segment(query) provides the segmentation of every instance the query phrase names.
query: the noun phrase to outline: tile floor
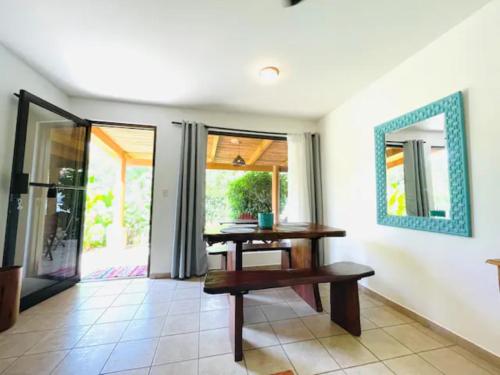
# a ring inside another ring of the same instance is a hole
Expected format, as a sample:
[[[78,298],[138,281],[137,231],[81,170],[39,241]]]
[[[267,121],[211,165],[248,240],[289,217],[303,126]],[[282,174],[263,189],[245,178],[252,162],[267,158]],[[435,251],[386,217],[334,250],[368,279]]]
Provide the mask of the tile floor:
[[[358,338],[349,335],[343,329],[331,322],[327,313],[317,314],[289,288],[273,289],[250,294],[245,297],[244,361],[234,364],[229,341],[227,323],[228,301],[226,296],[211,296],[203,294],[201,280],[183,281],[136,279],[80,284],[22,313],[16,326],[0,335],[0,374],[15,374],[97,375],[110,373],[124,375],[184,375],[269,374],[289,370],[299,375],[316,374],[334,375],[399,374],[449,374],[453,375],[500,374],[499,370],[405,316],[364,294],[360,295],[363,334]],[[328,285],[321,285],[320,289],[325,309],[329,310]]]

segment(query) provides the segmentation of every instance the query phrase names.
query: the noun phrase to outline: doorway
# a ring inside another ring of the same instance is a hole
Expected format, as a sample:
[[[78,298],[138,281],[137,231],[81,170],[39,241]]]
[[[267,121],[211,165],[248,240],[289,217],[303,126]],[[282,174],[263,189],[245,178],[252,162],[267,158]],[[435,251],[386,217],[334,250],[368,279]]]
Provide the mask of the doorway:
[[[149,265],[152,201],[153,191],[155,129],[149,127],[93,123],[90,136],[87,187],[81,263],[81,281],[110,280],[124,278],[147,277]]]
[[[82,256],[85,241],[90,237],[91,249],[99,240],[104,249],[121,244],[115,251],[120,257],[113,258],[114,265],[133,265],[135,269],[114,270],[107,276],[99,279],[148,275],[154,171],[156,127],[98,122],[79,117],[24,90],[15,95],[19,98],[3,258],[2,267],[17,265],[23,266],[20,308],[24,310],[72,286],[81,280]],[[94,215],[104,223],[100,229],[105,235],[85,236],[85,214]],[[103,181],[117,175],[122,179],[113,185],[111,194],[96,193],[100,179],[96,177],[104,169]],[[101,135],[102,153],[90,152],[93,139],[97,139],[97,135]],[[111,208],[110,216],[102,215],[86,206],[92,206],[92,198],[97,207]],[[126,251],[134,246],[141,249],[134,258],[126,256]],[[111,163],[108,159],[114,153],[119,156],[120,163]],[[87,200],[87,185],[92,189]],[[89,163],[96,172],[89,173]],[[84,265],[84,271],[88,274],[89,265]]]

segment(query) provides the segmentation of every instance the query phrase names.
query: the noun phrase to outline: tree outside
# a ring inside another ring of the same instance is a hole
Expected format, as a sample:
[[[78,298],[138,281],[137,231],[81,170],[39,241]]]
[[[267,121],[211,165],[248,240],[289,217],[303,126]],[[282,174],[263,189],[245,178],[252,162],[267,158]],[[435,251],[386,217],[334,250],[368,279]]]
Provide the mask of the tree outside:
[[[83,245],[85,251],[106,246],[106,230],[113,220],[113,202],[115,198],[113,192],[115,181],[119,178],[118,174],[120,170],[117,166],[117,160],[95,143],[91,141],[90,148],[90,155],[92,156],[89,160],[86,200],[85,205],[85,214],[84,237]]]
[[[152,167],[138,166],[127,167],[124,221],[124,225],[127,231],[127,245],[134,246],[149,243],[150,223],[151,201],[152,175]]]
[[[114,193],[115,184],[119,181],[120,168],[119,161],[97,146],[91,143],[91,153],[92,157],[89,161],[89,173],[85,209],[84,240],[83,244],[86,251],[107,246],[107,229],[113,224],[114,214],[114,206],[119,198]],[[151,202],[152,166],[128,166],[126,171],[125,192],[124,223],[127,233],[127,246],[135,246],[149,243],[149,233]]]
[[[270,172],[251,172],[219,170],[207,170],[206,177],[206,227],[209,229],[219,226],[219,222],[224,221],[237,219],[244,214],[248,214],[256,218],[259,212],[272,212],[272,176]],[[280,173],[280,206],[282,212],[286,204],[287,196],[287,177],[286,173]]]

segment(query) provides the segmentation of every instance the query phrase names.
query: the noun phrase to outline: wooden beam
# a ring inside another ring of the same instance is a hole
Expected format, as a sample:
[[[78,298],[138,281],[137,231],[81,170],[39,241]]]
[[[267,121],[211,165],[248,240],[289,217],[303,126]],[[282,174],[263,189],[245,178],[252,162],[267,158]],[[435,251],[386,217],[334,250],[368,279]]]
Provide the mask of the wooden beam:
[[[212,138],[212,143],[211,148],[209,151],[209,153],[207,162],[211,163],[215,161],[216,156],[219,142],[220,138],[221,137],[217,135],[213,135]]]
[[[260,158],[268,148],[272,145],[274,141],[272,140],[264,139],[256,149],[247,161],[246,160],[247,165],[252,165],[257,161],[260,159]]]
[[[121,186],[120,194],[120,198],[119,205],[120,203],[119,211],[119,222],[121,226],[124,226],[124,215],[125,205],[126,183],[126,176],[127,160],[124,156],[121,159],[121,178],[120,182]]]
[[[388,169],[389,169],[398,165],[402,165],[404,162],[404,154],[403,152],[399,152],[399,153],[386,157],[386,164]]]
[[[279,223],[280,205],[280,170],[279,166],[273,166],[272,175],[272,210],[274,214],[274,221],[276,224]]]
[[[220,170],[234,170],[249,171],[253,171],[272,172],[272,166],[259,166],[251,165],[239,166],[235,166],[231,164],[217,163],[207,163],[206,167],[207,169]]]
[[[255,165],[235,166],[231,164],[221,163],[206,163],[206,169],[215,170],[233,170],[250,171],[269,172],[273,172],[273,166],[261,165]],[[288,166],[279,166],[279,170],[282,172],[288,172]]]
[[[144,159],[137,159],[127,158],[127,164],[130,166],[152,166],[152,160]]]
[[[153,156],[152,152],[135,152],[125,151],[127,159],[137,159],[152,160]]]
[[[123,149],[109,136],[101,129],[97,127],[93,126],[92,129],[92,134],[96,136],[98,138],[107,146],[111,149],[121,158],[125,157],[125,153]]]

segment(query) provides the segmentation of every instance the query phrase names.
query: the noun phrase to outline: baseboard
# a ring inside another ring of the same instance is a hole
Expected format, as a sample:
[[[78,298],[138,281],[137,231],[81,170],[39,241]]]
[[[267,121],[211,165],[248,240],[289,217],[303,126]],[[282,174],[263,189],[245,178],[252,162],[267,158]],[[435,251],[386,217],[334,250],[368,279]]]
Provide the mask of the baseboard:
[[[152,279],[170,279],[171,277],[171,273],[150,273],[149,278]]]
[[[500,357],[458,335],[421,315],[395,302],[372,290],[360,284],[359,285],[359,289],[369,296],[381,302],[404,314],[452,342],[500,369]]]

